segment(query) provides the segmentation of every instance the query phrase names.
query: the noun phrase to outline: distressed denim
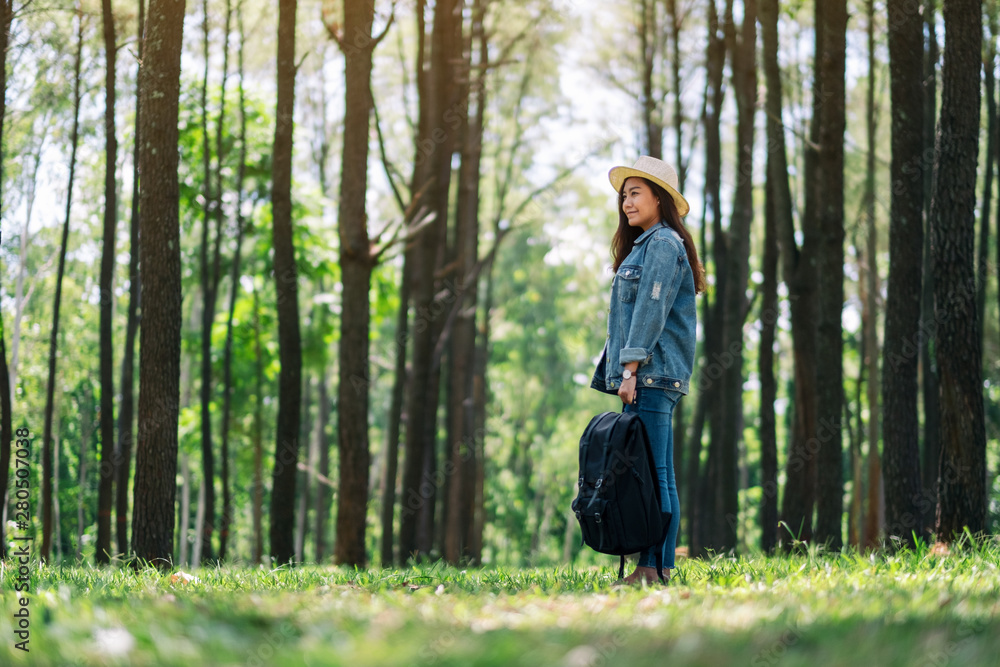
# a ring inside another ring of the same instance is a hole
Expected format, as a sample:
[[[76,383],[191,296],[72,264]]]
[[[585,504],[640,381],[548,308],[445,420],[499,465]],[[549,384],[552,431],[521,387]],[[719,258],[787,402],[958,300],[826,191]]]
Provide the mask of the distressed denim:
[[[675,550],[680,518],[679,500],[673,463],[673,440],[672,413],[676,404],[682,395],[676,391],[661,389],[648,389],[640,386],[637,390],[636,403],[625,406],[624,412],[637,412],[645,427],[648,435],[660,489],[661,510],[673,514],[664,542],[659,546],[641,552],[638,565],[644,567],[655,567],[655,553],[657,548],[663,552],[663,568],[675,568]]]
[[[630,253],[621,265],[613,281],[605,348],[592,379],[591,387],[606,393],[616,394],[621,384],[624,364],[638,361],[637,387],[667,389],[687,395],[694,362],[696,339],[696,312],[694,279],[681,236],[662,221],[640,235]]]

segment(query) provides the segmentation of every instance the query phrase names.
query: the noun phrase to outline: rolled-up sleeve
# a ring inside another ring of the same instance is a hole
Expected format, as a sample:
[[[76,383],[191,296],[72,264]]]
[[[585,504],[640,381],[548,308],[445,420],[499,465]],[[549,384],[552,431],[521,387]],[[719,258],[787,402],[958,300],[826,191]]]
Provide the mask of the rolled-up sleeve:
[[[666,321],[679,289],[683,265],[686,259],[683,248],[679,249],[674,241],[667,239],[651,238],[646,252],[627,339],[619,356],[621,365],[636,361],[642,363],[648,360],[665,327]]]

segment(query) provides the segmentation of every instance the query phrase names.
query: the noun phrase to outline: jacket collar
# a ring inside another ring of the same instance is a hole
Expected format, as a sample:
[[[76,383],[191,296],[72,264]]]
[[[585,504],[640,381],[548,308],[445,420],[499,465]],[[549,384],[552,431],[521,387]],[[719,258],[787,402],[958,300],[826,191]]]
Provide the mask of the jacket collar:
[[[643,243],[661,227],[667,227],[669,230],[669,226],[662,220],[657,223],[653,225],[639,236],[634,243],[634,246],[637,246]]]

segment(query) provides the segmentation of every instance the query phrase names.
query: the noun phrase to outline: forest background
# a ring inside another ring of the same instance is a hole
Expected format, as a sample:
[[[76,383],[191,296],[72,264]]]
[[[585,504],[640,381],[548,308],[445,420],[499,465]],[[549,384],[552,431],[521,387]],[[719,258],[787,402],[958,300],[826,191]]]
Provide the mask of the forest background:
[[[605,178],[608,168],[650,153],[677,164],[710,287],[700,299],[699,352],[692,392],[675,412],[681,539],[694,554],[790,547],[799,541],[863,546],[994,530],[1000,513],[998,235],[996,88],[998,3],[957,3],[949,26],[935,3],[620,0],[614,3],[514,0],[359,2],[220,0],[179,3],[3,2],[5,41],[0,247],[3,361],[12,402],[4,402],[5,529],[36,534],[46,560],[160,558],[178,565],[223,559],[390,564],[418,554],[461,563],[588,563],[569,504],[575,494],[578,437],[591,415],[617,405],[588,387],[604,339],[616,199]],[[169,204],[141,210],[135,186],[143,117],[136,85],[143,21],[179,28],[178,183],[151,168],[142,182]],[[904,103],[890,102],[890,40],[918,33],[907,71],[919,91],[916,160],[900,162],[890,122]],[[966,170],[949,167],[950,108],[974,112],[976,150],[964,152]],[[164,332],[161,321],[179,324],[175,363],[140,372],[143,338]],[[178,242],[173,287],[138,278],[159,275],[172,223]],[[942,356],[963,361],[967,382],[938,383]],[[957,238],[965,253],[948,257],[932,239]],[[891,235],[919,240],[909,253],[890,251]],[[967,48],[948,63],[947,29]],[[13,521],[23,502],[36,509],[25,527]],[[917,304],[917,316],[898,317],[894,304]],[[948,92],[965,75],[964,99]]]

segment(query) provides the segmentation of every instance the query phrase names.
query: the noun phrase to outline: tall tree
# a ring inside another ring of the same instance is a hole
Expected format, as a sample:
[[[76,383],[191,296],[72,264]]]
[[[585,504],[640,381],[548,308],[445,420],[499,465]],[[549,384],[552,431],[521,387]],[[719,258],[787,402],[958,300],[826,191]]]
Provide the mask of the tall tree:
[[[99,470],[97,541],[95,547],[95,561],[99,564],[110,562],[112,534],[111,518],[114,496],[115,458],[113,360],[112,320],[114,295],[113,284],[115,257],[115,238],[117,223],[117,196],[116,181],[117,147],[115,115],[116,95],[116,35],[111,0],[102,0],[102,10],[104,45],[106,58],[105,93],[106,98],[104,126],[105,134],[105,182],[102,255],[100,274],[100,365],[101,399],[100,405],[101,463]]]
[[[336,36],[345,57],[345,111],[339,213],[340,261],[343,287],[342,298],[341,335],[339,347],[338,417],[339,491],[334,558],[336,562],[363,567],[366,562],[365,536],[370,458],[368,427],[369,401],[369,342],[370,316],[369,292],[374,259],[371,252],[372,243],[368,233],[366,205],[370,120],[372,110],[371,77],[373,52],[378,40],[372,38],[374,3],[345,3],[344,27],[345,37]]]
[[[890,261],[885,317],[882,394],[883,410],[883,456],[887,526],[891,534],[899,536],[912,546],[914,533],[922,535],[921,486],[919,456],[919,424],[917,400],[918,359],[915,344],[920,335],[921,282],[923,240],[922,217],[923,165],[922,161],[924,104],[922,85],[923,38],[921,16],[910,9],[905,0],[888,0],[889,27],[890,85],[892,128],[890,238]]]
[[[644,136],[647,154],[658,159],[662,159],[663,123],[659,108],[659,95],[655,85],[656,64],[660,59],[661,32],[657,12],[660,3],[656,0],[639,0],[638,5],[639,56],[641,72],[641,99]]]
[[[761,30],[763,69],[767,87],[765,101],[767,145],[764,249],[762,263],[761,341],[758,362],[761,381],[761,476],[762,494],[760,516],[762,550],[769,553],[777,547],[778,539],[778,462],[774,403],[777,393],[774,365],[774,346],[779,309],[777,292],[780,230],[791,225],[791,197],[788,182],[784,132],[781,116],[782,107],[780,73],[777,60],[778,35],[777,30],[778,8],[777,0],[760,0],[759,16]]]
[[[433,24],[430,41],[426,39],[421,2],[418,8],[418,52],[429,47],[430,67],[423,70],[424,54],[418,56],[419,121],[411,191],[419,199],[414,211],[429,210],[434,216],[409,253],[406,262],[412,265],[412,273],[403,267],[413,281],[413,297],[417,318],[413,338],[413,361],[408,392],[406,447],[404,466],[399,559],[404,560],[413,555],[425,555],[430,552],[433,538],[433,523],[438,489],[434,482],[437,463],[436,443],[440,369],[435,363],[435,350],[443,324],[440,314],[445,306],[435,299],[443,285],[437,274],[444,263],[452,157],[461,120],[456,113],[458,90],[456,69],[461,61],[461,0],[437,0],[434,7]]]
[[[998,143],[996,84],[995,72],[997,53],[997,41],[1000,31],[997,14],[998,8],[996,0],[984,3],[984,10],[987,14],[989,27],[988,38],[984,40],[983,69],[986,104],[987,145],[980,217],[979,238],[977,246],[977,311],[980,323],[980,348],[982,349],[985,326],[987,285],[990,272],[988,257],[994,174],[994,165],[997,161]]]
[[[235,191],[234,209],[236,222],[236,234],[230,271],[230,290],[223,363],[223,403],[221,429],[221,479],[223,502],[220,526],[220,543],[219,558],[224,561],[228,554],[229,534],[233,518],[230,470],[229,437],[233,383],[232,378],[232,364],[234,333],[234,320],[241,266],[241,253],[246,225],[242,209],[247,166],[247,127],[244,79],[244,52],[245,40],[242,21],[242,1],[237,6],[239,36],[238,65],[239,153]],[[221,184],[221,165],[222,127],[224,120],[221,110],[217,138],[217,153],[219,164],[217,168],[217,182]],[[226,31],[228,35],[232,11],[231,3],[227,0]],[[224,60],[228,61],[228,36],[227,37]],[[221,214],[221,197],[216,202]]]
[[[65,214],[60,249],[55,291],[52,326],[50,332],[49,357],[43,432],[42,467],[42,502],[43,536],[40,557],[45,560],[50,559],[52,540],[53,495],[52,491],[53,469],[52,432],[53,410],[58,349],[58,339],[62,286],[66,257],[79,138],[81,95],[81,75],[84,34],[84,14],[79,3],[76,8],[77,30],[77,46],[74,61],[73,123],[71,133],[71,148]]]
[[[317,443],[319,459],[318,481],[316,485],[314,525],[315,553],[315,563],[322,563],[327,553],[327,533],[328,517],[330,513],[332,496],[328,482],[330,467],[330,444],[326,429],[331,411],[328,388],[329,379],[324,354],[324,365],[319,380]],[[321,328],[325,331],[326,309],[324,308],[321,318]]]
[[[273,147],[272,170],[272,228],[279,336],[280,375],[275,460],[272,476],[272,490],[270,520],[270,547],[272,557],[277,564],[287,564],[294,558],[295,494],[299,441],[302,360],[297,283],[298,279],[294,252],[291,189],[296,64],[295,60],[295,31],[297,0],[279,0],[276,123]]]
[[[254,461],[254,476],[252,504],[253,538],[253,564],[260,564],[263,556],[263,494],[264,490],[262,438],[263,422],[263,369],[260,322],[259,287],[254,283],[253,292],[253,326],[254,338],[255,378],[254,430],[253,439]]]
[[[202,518],[199,531],[200,549],[196,550],[204,561],[211,561],[214,556],[212,540],[215,526],[215,475],[211,417],[212,377],[211,340],[215,311],[220,253],[221,235],[217,225],[212,254],[214,262],[209,266],[210,227],[215,215],[213,208],[217,202],[213,193],[212,174],[212,157],[208,116],[208,84],[210,59],[209,40],[210,28],[209,23],[208,0],[202,0],[202,39],[204,68],[201,91],[202,169],[202,228],[200,248],[200,270],[202,305],[201,316],[201,343],[200,426],[203,482],[199,499],[199,514]]]
[[[847,0],[816,2],[816,78],[814,82],[814,113],[818,114],[818,155],[816,165],[814,191],[818,199],[817,216],[818,232],[817,273],[816,370],[818,409],[817,439],[819,443],[815,540],[835,551],[842,547],[843,490],[841,417],[843,410],[842,355],[842,312],[844,300],[844,176],[845,84]]]
[[[478,257],[480,178],[486,95],[485,77],[489,64],[488,40],[484,25],[486,0],[474,0],[471,17],[472,24],[467,47],[469,71],[463,91],[468,111],[463,127],[456,216],[455,269],[457,291],[449,355],[448,427],[449,494],[444,534],[443,556],[450,562],[457,564],[472,557],[471,544],[476,512],[476,493],[477,448],[474,420],[477,290],[479,267]]]
[[[941,449],[937,533],[948,541],[967,528],[974,534],[986,530],[986,447],[982,389],[981,350],[979,342],[979,319],[976,311],[975,242],[975,192],[978,152],[981,96],[980,81],[982,29],[981,3],[973,0],[955,0],[944,3],[945,41],[942,75],[942,103],[935,147],[934,182],[931,209],[932,256],[935,279],[935,318],[938,324],[935,350],[940,378],[941,422]]]
[[[784,135],[776,133],[771,139],[780,142],[780,149],[773,152],[776,159],[775,171],[768,174],[775,179],[783,279],[788,289],[791,314],[794,368],[794,419],[786,464],[786,482],[781,504],[781,540],[787,550],[797,540],[810,541],[813,534],[812,518],[816,499],[816,442],[817,419],[816,340],[815,331],[817,278],[816,274],[817,224],[815,188],[820,100],[818,94],[814,99],[809,141],[805,143],[805,208],[801,217],[802,246],[796,239],[791,197],[785,160]],[[775,26],[773,47],[768,48],[767,67],[769,115],[781,120],[782,98],[780,72],[777,61],[777,5],[768,0],[768,23]]]
[[[715,0],[708,2],[706,101],[703,116],[706,160],[704,193],[706,213],[712,217],[711,227],[713,240],[712,257],[715,267],[715,286],[718,295],[724,294],[726,283],[725,239],[722,226],[721,185],[721,113],[725,90],[723,77],[726,57],[726,43],[721,34],[719,17]],[[713,468],[719,458],[713,449],[719,442],[720,418],[716,393],[721,385],[718,381],[700,381],[691,451],[688,455],[690,488],[687,506],[691,553],[699,556],[707,545],[709,524],[717,514],[715,492],[718,487]],[[703,297],[704,359],[718,359],[722,353],[721,320],[721,296],[712,301],[706,293]],[[700,472],[702,422],[706,417],[709,423],[710,443],[707,466]],[[703,224],[703,229],[708,227],[707,219]],[[707,251],[703,247],[703,255],[707,257]],[[704,364],[700,373],[708,368]]]
[[[723,306],[723,345],[734,361],[726,369],[723,381],[724,392],[722,409],[726,416],[721,438],[720,458],[721,510],[726,518],[721,527],[719,547],[727,551],[736,548],[739,506],[738,497],[739,484],[737,476],[739,443],[742,439],[743,415],[743,326],[748,309],[746,290],[749,273],[750,231],[753,218],[753,163],[754,129],[757,89],[756,58],[756,0],[744,0],[742,26],[738,37],[732,14],[732,2],[727,3],[725,30],[729,49],[734,92],[737,105],[737,177],[732,218],[726,237],[727,249],[727,284]]]
[[[382,538],[380,546],[381,560],[384,567],[394,561],[396,486],[398,477],[399,445],[404,420],[408,425],[409,419],[404,416],[404,408],[410,403],[405,391],[411,384],[407,365],[408,343],[411,337],[409,329],[409,310],[411,299],[411,287],[416,266],[416,248],[412,246],[405,252],[399,296],[400,306],[397,314],[396,353],[393,386],[389,411],[386,445],[386,460],[381,515]],[[427,0],[416,0],[417,45],[415,69],[417,93],[421,101],[427,96],[424,69],[426,58],[426,30],[424,12]],[[419,212],[423,210],[423,193],[419,189],[426,178],[426,160],[415,160],[410,184],[418,187],[418,191],[411,191],[411,201],[408,206],[397,196],[398,207],[408,224],[419,218]],[[383,159],[387,174],[391,171],[383,152]],[[401,551],[399,555],[399,561],[405,561],[407,555]],[[420,113],[425,113],[426,103],[421,103]],[[417,131],[424,127],[418,120]],[[400,536],[401,544],[403,539],[401,529]],[[378,120],[375,129],[379,129]]]
[[[140,157],[140,237],[140,262],[143,272],[141,298],[144,314],[140,337],[140,388],[133,514],[133,549],[139,565],[144,562],[164,568],[170,565],[173,541],[179,409],[181,297],[178,160],[178,122],[180,61],[186,0],[150,0],[144,43],[145,58],[139,76],[140,104],[143,110]]]
[[[924,243],[922,261],[923,285],[921,299],[921,336],[919,336],[922,398],[924,416],[922,462],[924,523],[926,532],[932,531],[936,523],[936,511],[938,503],[938,482],[941,446],[939,378],[936,360],[933,353],[936,334],[934,324],[934,276],[932,268],[930,219],[933,179],[933,169],[927,157],[933,155],[937,114],[937,71],[939,56],[936,32],[936,0],[923,0],[923,14],[926,45],[924,55],[924,80],[923,149],[921,165],[923,176],[922,210],[924,229]]]
[[[126,328],[126,340],[121,369],[121,395],[118,418],[118,436],[114,460],[115,465],[116,519],[118,551],[123,554],[129,554],[127,522],[129,505],[128,492],[133,442],[134,394],[134,368],[135,340],[138,332],[140,287],[139,266],[139,178],[138,167],[140,143],[138,133],[141,123],[141,111],[138,90],[136,96],[135,123],[136,138],[133,151],[133,189],[129,230],[129,301]],[[138,0],[138,61],[142,62],[145,0]]]
[[[863,254],[859,242],[855,241],[862,278],[858,282],[859,296],[862,301],[862,368],[859,372],[858,387],[858,418],[859,424],[858,443],[864,439],[861,432],[860,386],[866,384],[869,415],[867,424],[868,456],[868,518],[864,522],[864,547],[877,548],[877,541],[882,532],[884,521],[884,489],[879,442],[879,381],[877,320],[879,287],[878,278],[876,221],[876,139],[877,123],[875,97],[876,72],[875,59],[875,18],[874,1],[867,0],[866,5],[868,48],[868,84],[866,98],[866,119],[867,133],[866,170],[863,203],[865,240]],[[862,486],[860,471],[853,484],[859,491]]]
[[[669,27],[671,51],[669,57],[672,79],[672,88],[674,104],[673,113],[673,121],[675,132],[675,164],[678,177],[680,191],[684,192],[688,161],[685,157],[683,149],[683,126],[685,118],[682,97],[681,54],[680,49],[680,35],[683,28],[685,13],[679,5],[678,0],[667,0],[667,23]]]

